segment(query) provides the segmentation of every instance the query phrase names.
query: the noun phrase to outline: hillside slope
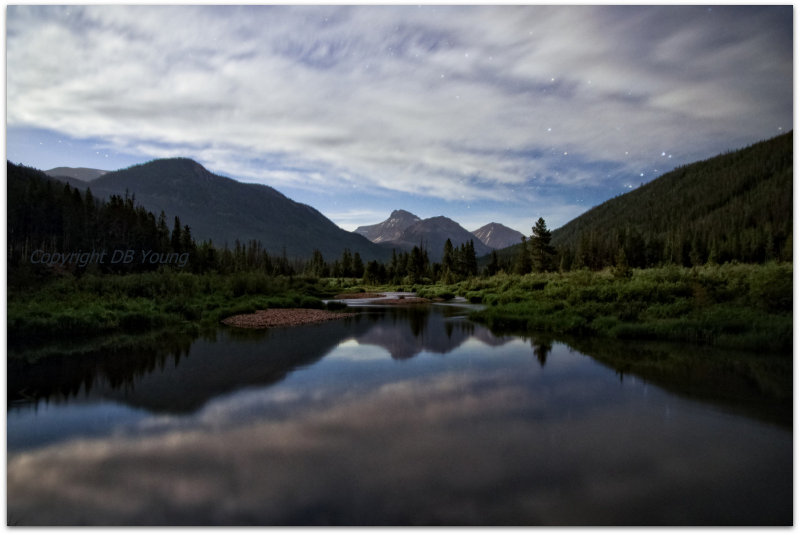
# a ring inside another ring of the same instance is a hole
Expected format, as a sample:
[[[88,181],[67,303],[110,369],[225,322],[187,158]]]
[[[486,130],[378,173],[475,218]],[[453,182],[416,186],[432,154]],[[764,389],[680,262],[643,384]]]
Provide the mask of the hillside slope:
[[[678,168],[631,192],[605,202],[552,232],[552,244],[590,267],[612,263],[620,247],[624,248],[629,264],[635,266],[651,265],[667,262],[688,265],[705,263],[710,257],[717,262],[729,261],[758,262],[791,254],[793,170],[793,132],[785,134],[740,150]]]
[[[137,202],[157,215],[163,210],[170,220],[177,215],[183,224],[190,226],[194,237],[199,241],[209,239],[217,246],[232,246],[237,239],[243,243],[254,239],[260,241],[269,254],[279,255],[285,250],[289,257],[310,257],[314,249],[318,249],[326,258],[337,258],[345,248],[360,254],[364,260],[385,259],[389,256],[386,250],[357,234],[341,229],[317,210],[307,205],[295,202],[269,186],[243,183],[210,172],[193,160],[178,158],[153,161],[121,170],[107,173],[88,184],[95,196],[131,193]]]
[[[552,243],[559,252],[559,263],[563,269],[585,266],[595,269],[616,264],[620,250],[624,251],[626,262],[633,267],[645,267],[668,263],[689,266],[703,264],[710,260],[722,263],[727,261],[758,262],[774,259],[792,260],[793,182],[793,131],[751,146],[678,168],[630,192],[604,202],[552,232]],[[510,262],[520,252],[519,245],[502,250],[500,258]]]

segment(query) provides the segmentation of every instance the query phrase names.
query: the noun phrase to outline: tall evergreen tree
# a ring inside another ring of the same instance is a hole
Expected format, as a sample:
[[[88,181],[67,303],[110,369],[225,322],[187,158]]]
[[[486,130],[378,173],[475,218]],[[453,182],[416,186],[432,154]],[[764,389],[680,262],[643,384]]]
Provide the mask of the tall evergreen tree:
[[[352,272],[353,272],[352,276],[359,278],[363,276],[364,272],[364,264],[359,252],[356,251],[353,256]]]
[[[464,254],[465,276],[476,276],[478,271],[476,252],[475,252],[473,239],[464,244]]]
[[[526,236],[522,236],[521,239],[522,244],[514,264],[514,272],[521,275],[530,273],[532,268],[531,259],[531,255]]]
[[[345,248],[342,255],[340,262],[341,268],[341,276],[346,277],[353,277],[353,259],[351,251],[347,248]]]
[[[181,247],[182,243],[181,236],[181,225],[179,217],[175,215],[173,229],[171,237],[171,247],[174,252],[181,252]]]
[[[490,261],[486,268],[486,273],[488,276],[492,276],[498,273],[500,269],[498,256],[496,250],[492,250]]]
[[[547,227],[544,219],[540,217],[532,228],[533,234],[529,241],[531,253],[532,269],[538,272],[552,271],[554,269],[555,249],[550,245],[551,233]]]
[[[454,250],[453,245],[449,237],[444,244],[442,260],[442,268],[443,272],[450,272],[454,271],[455,265]]]

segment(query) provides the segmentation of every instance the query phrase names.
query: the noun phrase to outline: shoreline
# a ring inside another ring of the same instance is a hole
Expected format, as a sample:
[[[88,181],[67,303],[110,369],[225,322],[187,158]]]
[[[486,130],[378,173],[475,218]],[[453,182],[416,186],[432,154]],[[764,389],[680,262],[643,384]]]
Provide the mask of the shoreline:
[[[338,300],[368,299],[373,298],[382,298],[387,296],[383,293],[367,292],[363,292],[361,293],[344,293],[335,295],[333,299]]]
[[[394,298],[378,299],[371,304],[390,305],[405,305],[426,304],[431,303],[431,300],[426,298],[420,297],[403,297],[399,298]]]

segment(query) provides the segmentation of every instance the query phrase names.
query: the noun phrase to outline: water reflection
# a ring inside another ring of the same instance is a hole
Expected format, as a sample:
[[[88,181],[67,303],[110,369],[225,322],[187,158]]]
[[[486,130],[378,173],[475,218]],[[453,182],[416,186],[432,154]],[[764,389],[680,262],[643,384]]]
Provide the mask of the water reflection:
[[[312,368],[305,380],[289,380],[276,388],[245,391],[213,401],[196,414],[178,421],[157,419],[138,424],[151,432],[117,433],[102,439],[74,441],[11,456],[8,468],[8,519],[21,524],[110,524],[439,525],[452,525],[787,524],[792,522],[791,433],[747,420],[723,419],[697,405],[633,384],[614,395],[614,378],[563,346],[554,346],[549,358],[555,366],[545,374],[519,351],[525,346],[516,342],[472,369],[450,369],[445,360],[428,358],[410,367],[427,372],[378,381],[331,383],[332,366],[364,367],[363,361],[333,358]],[[459,352],[460,359],[478,359],[478,352],[465,346]]]
[[[159,337],[134,349],[104,349],[77,354],[57,355],[30,363],[20,358],[10,359],[8,370],[8,405],[21,408],[43,401],[63,402],[72,398],[113,400],[150,411],[180,413],[193,412],[214,397],[248,386],[266,386],[280,382],[295,369],[313,364],[342,342],[352,339],[361,344],[378,346],[387,350],[393,359],[410,359],[424,351],[447,354],[473,337],[491,346],[503,345],[514,338],[509,336],[494,336],[486,328],[467,321],[462,312],[446,307],[410,307],[383,309],[363,308],[356,317],[321,324],[263,330],[225,328],[194,340],[187,335]]]
[[[423,352],[446,354],[475,339],[491,349],[521,338],[529,341],[534,357],[544,369],[555,340],[543,333],[499,333],[467,320],[464,309],[444,306],[434,307],[356,308],[357,317],[322,324],[264,330],[225,328],[196,338],[188,334],[167,333],[143,339],[134,339],[119,347],[107,344],[97,350],[57,353],[30,362],[18,355],[8,359],[8,406],[15,409],[34,407],[41,401],[63,403],[76,398],[88,400],[107,399],[155,412],[192,413],[213,398],[245,387],[268,386],[284,380],[293,370],[316,363],[337,346],[349,340],[385,349],[394,360],[408,360]],[[792,424],[792,365],[791,356],[744,353],[696,346],[564,337],[569,346],[613,368],[621,381],[631,373],[680,394],[712,402],[750,415],[787,426]]]
[[[94,360],[42,360],[29,366],[9,363],[9,400],[28,394],[32,400],[9,406],[8,523],[24,525],[77,524],[126,525],[691,525],[792,524],[792,427],[734,415],[652,386],[659,381],[669,384],[682,374],[635,367],[644,348],[575,340],[568,346],[542,334],[497,335],[465,319],[464,311],[443,306],[387,309],[365,308],[354,318],[310,326],[262,331],[220,329],[215,336],[179,341],[161,351],[96,355]],[[716,391],[725,400],[731,384],[747,383],[719,375],[721,358],[705,359],[699,369],[726,385]],[[699,372],[688,371],[688,393],[700,386]],[[655,353],[649,361],[661,363],[677,357]],[[46,440],[40,436],[38,426],[48,426]]]
[[[540,334],[531,337],[531,345],[533,348],[534,355],[542,367],[544,367],[547,361],[548,354],[552,351],[553,345],[553,339]]]
[[[168,332],[146,337],[124,338],[113,338],[82,342],[77,347],[64,344],[59,348],[49,345],[20,352],[10,348],[7,364],[8,407],[23,407],[39,401],[62,402],[76,397],[89,395],[100,389],[121,390],[125,391],[134,389],[137,381],[146,376],[164,371],[168,367],[176,368],[188,354],[196,337],[189,334]]]

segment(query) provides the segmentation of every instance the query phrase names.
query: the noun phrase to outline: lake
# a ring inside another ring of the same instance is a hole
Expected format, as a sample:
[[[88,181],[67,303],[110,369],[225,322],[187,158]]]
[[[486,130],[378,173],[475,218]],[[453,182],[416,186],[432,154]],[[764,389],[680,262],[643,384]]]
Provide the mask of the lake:
[[[793,523],[793,459],[791,405],[739,394],[711,396],[621,371],[562,342],[537,335],[497,335],[465,318],[468,306],[443,304],[397,308],[362,305],[355,317],[314,325],[254,331],[226,328],[196,339],[182,339],[138,352],[52,357],[30,364],[9,361],[7,432],[7,513],[9,525],[789,525]]]

